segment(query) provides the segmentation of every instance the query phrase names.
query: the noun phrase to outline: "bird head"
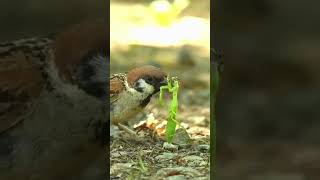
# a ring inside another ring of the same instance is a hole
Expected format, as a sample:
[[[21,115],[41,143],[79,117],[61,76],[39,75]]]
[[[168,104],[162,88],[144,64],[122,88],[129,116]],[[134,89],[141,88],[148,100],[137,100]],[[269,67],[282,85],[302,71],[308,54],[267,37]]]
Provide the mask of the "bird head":
[[[108,96],[109,82],[109,70],[108,47],[107,26],[105,22],[101,20],[91,22],[90,21],[71,26],[72,27],[66,29],[63,33],[59,34],[56,39],[54,45],[55,64],[57,67],[61,76],[66,81],[76,85],[83,90],[89,95],[97,98],[106,102]]]
[[[135,89],[137,91],[141,93],[148,93],[146,94],[151,95],[155,94],[160,91],[160,87],[167,84],[167,74],[159,68],[150,65],[146,65],[141,67],[135,68],[128,72],[127,74],[127,78],[129,85]]]
[[[90,139],[99,140],[106,144],[109,126],[108,123],[108,111],[107,104],[109,96],[109,65],[108,26],[104,19],[99,20],[85,21],[67,28],[62,32],[57,34],[53,44],[54,60],[54,64],[58,72],[59,80],[64,84],[70,85],[74,88],[67,88],[68,92],[78,107],[88,107],[86,111],[88,111],[88,116],[93,116],[89,118],[82,118],[84,122],[88,124],[88,131]],[[80,90],[81,97],[77,97],[77,93],[73,92]],[[100,110],[96,113],[90,113],[95,109]]]

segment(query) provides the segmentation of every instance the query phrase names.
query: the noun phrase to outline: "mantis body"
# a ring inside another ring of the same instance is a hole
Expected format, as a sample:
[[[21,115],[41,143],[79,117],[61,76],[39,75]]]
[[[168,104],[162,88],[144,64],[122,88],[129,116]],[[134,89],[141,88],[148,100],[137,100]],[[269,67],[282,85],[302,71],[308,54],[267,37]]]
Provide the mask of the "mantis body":
[[[168,143],[172,143],[176,130],[177,122],[176,117],[178,109],[178,97],[179,83],[176,77],[170,77],[172,78],[168,78],[168,85],[160,87],[160,91],[159,100],[160,103],[163,107],[163,94],[165,90],[172,94],[172,100],[169,109],[169,116],[166,129],[166,135]]]

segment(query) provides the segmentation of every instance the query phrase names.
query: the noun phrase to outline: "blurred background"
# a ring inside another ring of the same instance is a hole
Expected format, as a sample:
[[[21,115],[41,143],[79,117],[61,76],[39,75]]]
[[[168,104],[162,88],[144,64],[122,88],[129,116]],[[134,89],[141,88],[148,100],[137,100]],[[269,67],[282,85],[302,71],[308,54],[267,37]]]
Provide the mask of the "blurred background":
[[[105,17],[107,12],[107,2],[99,0],[45,0],[2,0],[0,3],[0,21],[1,25],[0,42],[32,37],[37,36],[44,36],[64,30],[67,26],[79,23],[86,20],[90,20],[100,18],[100,19]]]
[[[110,13],[111,17],[110,22],[110,66],[111,74],[122,72],[126,72],[130,69],[144,65],[153,65],[159,67],[171,76],[177,76],[180,84],[179,97],[179,110],[177,113],[177,119],[182,122],[187,131],[192,138],[202,138],[201,143],[209,150],[210,125],[210,0],[111,0],[110,9]],[[119,138],[115,137],[116,144],[111,146],[111,175],[113,176],[125,178],[126,172],[133,168],[116,168],[119,162],[127,162],[126,155],[119,157],[116,153],[126,151],[124,154],[132,154],[129,158],[135,161],[138,157],[138,150],[142,149],[147,152],[151,146],[153,148],[162,147],[163,143],[152,141],[147,141],[148,137],[144,137],[144,144],[140,145],[133,142],[123,144],[119,144]],[[195,174],[191,172],[189,165],[179,163],[180,160],[174,161],[149,160],[155,157],[162,156],[162,153],[171,153],[163,149],[156,151],[152,149],[152,154],[148,157],[144,158],[148,172],[143,174],[143,178],[147,179],[158,178],[161,171],[170,172],[162,168],[174,168],[178,167],[183,169],[180,175],[187,174]],[[168,107],[159,107],[158,97],[154,97],[144,112],[137,116],[135,121],[130,121],[131,128],[137,122],[155,118],[154,119],[165,123],[168,116]],[[209,175],[209,152],[201,153],[198,149],[192,158],[196,158],[199,164],[193,165],[192,170],[201,172],[193,177],[208,179]],[[180,148],[178,153],[180,157],[187,157],[189,152],[193,152],[194,147]],[[170,103],[170,96],[166,96],[166,104]],[[166,175],[171,177],[180,173],[175,171],[174,175]],[[182,143],[179,139],[177,142]]]
[[[209,64],[210,34],[210,28],[209,19],[210,13],[208,0],[200,0],[196,2],[187,0],[142,0],[138,1],[126,0],[111,0],[111,5],[110,9],[111,13],[110,35],[111,41],[112,60],[111,64],[114,68],[110,69],[113,71],[125,66],[132,67],[132,64],[151,63],[176,68],[180,65],[185,65],[185,67],[193,67],[199,63],[194,61],[204,62]],[[208,67],[205,73],[208,73]]]
[[[304,1],[292,0],[262,0],[258,1],[250,0],[224,0],[214,2],[211,10],[213,15],[212,20],[214,31],[213,39],[215,48],[222,50],[224,55],[225,70],[223,74],[217,105],[217,149],[217,175],[219,180],[229,179],[260,180],[313,180],[320,179],[320,113],[319,109],[320,105],[320,70],[319,51],[320,45],[319,26],[320,14],[318,9],[320,2],[308,0]]]

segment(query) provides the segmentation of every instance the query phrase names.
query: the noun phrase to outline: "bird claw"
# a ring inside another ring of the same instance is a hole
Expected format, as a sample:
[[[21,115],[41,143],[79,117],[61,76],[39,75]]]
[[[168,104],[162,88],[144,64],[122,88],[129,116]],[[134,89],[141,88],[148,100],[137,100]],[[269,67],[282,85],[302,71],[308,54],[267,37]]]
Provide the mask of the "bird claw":
[[[126,126],[120,123],[117,124],[117,125],[119,129],[124,131],[130,135],[130,137],[134,139],[139,141],[140,139],[140,138],[135,131],[132,130]]]

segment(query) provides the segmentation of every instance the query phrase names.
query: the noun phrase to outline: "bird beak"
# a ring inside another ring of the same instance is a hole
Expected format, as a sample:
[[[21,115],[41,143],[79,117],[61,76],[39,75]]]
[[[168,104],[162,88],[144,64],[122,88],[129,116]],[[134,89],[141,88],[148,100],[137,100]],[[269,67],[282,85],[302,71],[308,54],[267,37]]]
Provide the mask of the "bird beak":
[[[156,93],[160,91],[160,87],[164,86],[168,84],[167,79],[165,79],[163,80],[156,85],[156,91],[153,93]]]
[[[165,79],[159,83],[160,87],[163,86],[167,85],[168,84],[167,79]]]

